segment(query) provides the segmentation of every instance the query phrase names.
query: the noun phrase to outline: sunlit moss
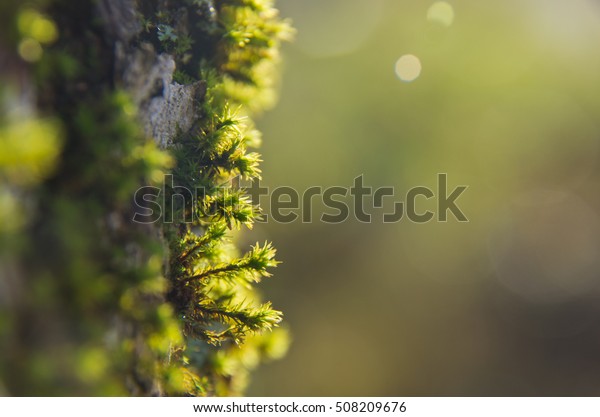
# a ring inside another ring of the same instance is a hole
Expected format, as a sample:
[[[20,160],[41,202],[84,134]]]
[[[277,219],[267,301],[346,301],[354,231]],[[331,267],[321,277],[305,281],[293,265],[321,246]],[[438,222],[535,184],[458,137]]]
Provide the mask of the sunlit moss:
[[[113,67],[98,65],[114,52],[96,46],[104,43],[93,30],[85,31],[87,50],[80,49],[81,39],[60,36],[55,21],[76,23],[67,16],[53,16],[52,1],[37,9],[34,2],[20,11],[16,1],[10,9],[16,25],[11,52],[20,63],[29,65],[27,76],[40,100],[31,106],[46,117],[25,114],[0,120],[0,213],[11,219],[11,225],[0,224],[1,238],[8,238],[20,230],[24,248],[11,252],[28,291],[18,312],[0,313],[2,336],[0,362],[7,391],[19,395],[183,395],[239,394],[246,385],[249,371],[270,355],[265,347],[271,330],[281,321],[281,314],[261,299],[251,285],[270,274],[276,252],[269,244],[257,245],[242,256],[229,239],[228,230],[251,225],[259,214],[244,191],[231,187],[221,194],[220,185],[239,175],[252,179],[260,176],[259,155],[248,150],[261,141],[248,114],[258,109],[258,98],[273,85],[266,74],[277,64],[277,48],[287,27],[267,1],[215,1],[214,14],[233,17],[211,21],[211,28],[195,38],[177,32],[167,12],[144,25],[153,30],[163,24],[159,44],[174,56],[188,82],[198,81],[203,69],[208,71],[206,99],[198,104],[199,126],[194,135],[181,135],[172,151],[161,150],[141,131],[134,102],[111,82]],[[142,185],[159,185],[169,171],[182,183],[207,186],[208,192],[196,205],[180,209],[193,211],[201,217],[195,228],[165,225],[163,237],[155,229],[139,227],[130,223],[133,193]],[[182,0],[182,7],[203,7],[201,2]],[[24,212],[21,196],[26,193],[29,210]],[[211,44],[210,53],[193,46]],[[101,30],[90,16],[89,29]],[[25,337],[30,327],[42,330]],[[82,8],[94,6],[92,1],[84,0]],[[279,350],[285,350],[286,342],[280,338]],[[245,103],[245,107],[236,112],[229,110]],[[65,7],[63,13],[78,11]]]
[[[38,182],[48,175],[53,167],[60,152],[62,141],[61,131],[59,125],[55,120],[32,118],[22,118],[10,121],[0,126],[0,174],[13,184],[25,185]]]
[[[43,50],[40,44],[37,40],[30,38],[24,38],[19,44],[18,51],[21,58],[26,61],[32,63],[39,61],[43,55]]]
[[[40,13],[36,9],[27,8],[20,12],[17,18],[17,22],[20,33],[25,37],[29,37],[42,44],[50,44],[56,41],[58,37],[58,30],[56,24],[50,19]]]
[[[260,177],[260,156],[247,148],[260,145],[260,133],[256,131],[249,115],[273,103],[275,95],[273,91],[280,43],[293,33],[288,23],[280,19],[269,1],[223,1],[214,2],[219,26],[210,36],[214,36],[213,53],[196,60],[200,65],[200,78],[207,87],[198,129],[199,134],[184,135],[176,141],[174,176],[177,184],[192,189],[201,188],[206,191],[198,203],[178,208],[177,219],[189,212],[197,214],[203,234],[196,235],[188,225],[180,224],[175,227],[188,230],[184,236],[167,228],[171,251],[170,280],[172,286],[170,300],[184,319],[184,331],[188,346],[181,358],[193,374],[202,375],[200,394],[233,395],[242,393],[248,382],[249,372],[270,355],[281,357],[287,348],[287,332],[269,333],[281,321],[281,314],[273,309],[269,303],[262,303],[253,284],[270,275],[268,269],[277,265],[273,259],[275,252],[269,245],[258,245],[243,256],[227,239],[227,230],[245,226],[249,228],[260,214],[250,203],[244,190],[235,189],[230,182],[236,175],[250,179]],[[169,41],[163,39],[164,47],[169,51]],[[194,76],[180,77],[193,82]],[[162,16],[166,23],[171,23],[168,16]],[[172,31],[173,38],[181,35]],[[268,350],[258,347],[271,345]],[[181,60],[180,65],[185,66],[187,61]]]
[[[105,350],[99,347],[93,348],[81,348],[78,356],[76,368],[78,371],[79,377],[85,382],[89,382],[96,381],[104,377],[109,367],[110,359],[108,358]]]

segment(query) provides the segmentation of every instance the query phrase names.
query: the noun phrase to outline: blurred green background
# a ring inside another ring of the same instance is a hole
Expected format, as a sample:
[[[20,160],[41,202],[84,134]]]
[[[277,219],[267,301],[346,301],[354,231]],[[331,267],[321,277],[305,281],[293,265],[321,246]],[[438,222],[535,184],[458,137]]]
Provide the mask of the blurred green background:
[[[268,222],[245,236],[249,239],[273,239],[281,262],[276,278],[262,285],[264,292],[285,315],[295,338],[287,359],[262,368],[256,375],[249,395],[600,395],[600,195],[599,191],[600,101],[600,3],[593,0],[559,0],[455,1],[440,3],[412,0],[279,0],[282,15],[292,19],[298,31],[296,43],[286,46],[280,105],[260,118],[259,128],[264,131],[264,186],[292,186],[301,192],[311,186],[351,186],[354,176],[364,174],[367,186],[394,186],[399,199],[413,186],[436,186],[436,173],[448,172],[449,186],[470,185],[458,203],[471,222],[414,224],[406,219],[396,224],[383,224],[378,215],[370,225],[351,220],[337,225]],[[315,215],[319,217],[323,209],[315,203]],[[420,209],[433,208],[423,200]]]

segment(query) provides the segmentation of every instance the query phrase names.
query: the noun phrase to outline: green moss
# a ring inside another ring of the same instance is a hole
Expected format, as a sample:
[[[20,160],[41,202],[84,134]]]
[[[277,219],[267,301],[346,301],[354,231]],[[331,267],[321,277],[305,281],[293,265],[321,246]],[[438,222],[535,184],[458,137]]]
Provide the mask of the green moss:
[[[166,225],[171,251],[170,281],[171,287],[169,298],[184,321],[184,332],[188,342],[182,357],[191,372],[204,377],[203,392],[217,394],[240,394],[245,386],[249,371],[265,358],[279,357],[287,345],[285,332],[276,332],[277,338],[268,333],[281,322],[281,313],[273,309],[270,303],[262,303],[252,284],[259,282],[261,277],[270,276],[269,269],[277,265],[274,259],[275,251],[270,245],[256,246],[240,258],[230,246],[226,230],[243,226],[251,227],[260,214],[259,208],[253,207],[245,190],[236,188],[234,178],[257,179],[260,175],[260,155],[247,149],[260,143],[260,137],[248,115],[265,104],[264,97],[272,93],[272,84],[267,80],[277,69],[279,44],[291,34],[288,24],[277,17],[277,12],[268,1],[241,2],[224,0],[213,2],[219,27],[208,34],[203,32],[197,43],[206,42],[207,37],[213,41],[209,52],[189,60],[198,63],[198,80],[206,83],[207,91],[201,110],[199,126],[194,131],[183,135],[175,141],[176,168],[173,172],[176,186],[202,190],[197,200],[180,209],[174,218],[194,218],[195,222]],[[256,346],[269,344],[268,340],[280,347],[260,351]],[[189,8],[200,7],[202,2],[186,2]],[[188,61],[179,61],[178,67],[186,68]]]
[[[199,122],[191,132],[183,132],[171,150],[161,150],[140,129],[134,103],[115,85],[112,62],[114,49],[104,38],[102,24],[95,19],[93,0],[29,2],[26,7],[13,0],[0,5],[7,24],[0,29],[0,37],[8,43],[8,69],[0,88],[3,111],[22,99],[17,80],[24,75],[37,96],[32,112],[8,112],[0,120],[0,213],[4,215],[0,230],[0,255],[11,269],[11,285],[21,288],[9,303],[0,302],[0,379],[11,395],[226,395],[242,393],[250,371],[264,359],[280,357],[287,344],[285,331],[272,331],[282,315],[262,300],[253,286],[277,264],[270,244],[258,245],[241,255],[233,244],[230,229],[250,227],[260,214],[243,189],[234,186],[234,177],[258,178],[260,156],[248,149],[261,141],[248,115],[259,108],[272,85],[266,78],[276,70],[278,45],[290,30],[267,1],[173,1],[169,10],[154,11],[155,1],[140,2],[143,11],[154,10],[143,22],[144,31],[136,42],[151,41],[160,52],[172,53],[177,63],[176,81],[186,84],[202,81],[208,89],[204,102],[198,104]],[[171,213],[178,223],[153,226],[134,224],[132,196],[143,185],[161,186],[166,173],[172,174],[176,185],[204,189],[196,198]],[[183,20],[182,16],[200,16],[198,25]],[[192,213],[194,222],[182,223]]]

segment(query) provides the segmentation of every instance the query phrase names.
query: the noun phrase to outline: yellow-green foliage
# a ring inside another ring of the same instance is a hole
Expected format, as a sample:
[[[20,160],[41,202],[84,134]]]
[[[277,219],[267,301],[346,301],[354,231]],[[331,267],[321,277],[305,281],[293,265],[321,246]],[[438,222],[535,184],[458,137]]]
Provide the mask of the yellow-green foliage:
[[[280,42],[291,38],[293,31],[288,23],[280,19],[278,10],[274,8],[272,1],[251,0],[221,1],[220,17],[226,30],[222,46],[220,68],[224,72],[223,83],[224,94],[233,102],[244,104],[250,111],[258,111],[273,104],[274,99],[273,86],[276,75],[276,65],[279,61],[279,52]]]
[[[267,104],[278,59],[279,43],[291,32],[268,1],[184,0],[172,3],[173,11],[184,6],[202,17],[196,28],[182,34],[174,16],[165,10],[142,19],[146,30],[139,41],[150,41],[176,58],[180,82],[204,82],[208,93],[198,108],[200,125],[191,132],[183,132],[171,150],[159,150],[152,139],[142,135],[134,104],[113,82],[112,49],[101,36],[102,28],[94,14],[94,0],[55,0],[22,2],[9,0],[0,4],[0,36],[7,50],[6,72],[0,75],[0,268],[3,292],[0,296],[0,393],[19,395],[228,395],[242,393],[250,372],[265,358],[281,358],[287,347],[287,331],[275,328],[282,316],[261,300],[252,285],[270,275],[269,269],[277,264],[270,244],[257,245],[241,257],[231,240],[230,229],[251,225],[259,215],[244,191],[230,184],[235,175],[250,179],[259,177],[259,155],[247,150],[261,141],[248,115]],[[161,186],[165,173],[172,173],[177,185],[204,189],[198,200],[177,209],[175,219],[192,212],[195,223],[164,225],[163,229],[131,223],[134,192],[143,185]],[[141,1],[143,9],[155,3]]]
[[[275,251],[269,244],[257,245],[240,258],[228,240],[227,230],[245,225],[249,228],[260,215],[258,207],[253,207],[245,191],[234,186],[233,178],[257,179],[260,174],[260,156],[247,148],[260,144],[260,136],[248,115],[266,105],[264,98],[272,94],[272,77],[277,66],[279,44],[292,32],[287,23],[279,19],[276,11],[268,1],[221,1],[214,2],[218,28],[206,35],[212,42],[212,54],[205,54],[197,60],[200,64],[195,77],[188,74],[188,81],[202,80],[206,86],[206,98],[200,109],[200,124],[196,130],[182,135],[175,143],[176,167],[174,171],[175,185],[202,191],[197,201],[180,208],[173,218],[180,219],[195,215],[196,222],[166,226],[171,250],[170,280],[171,288],[169,299],[183,318],[187,345],[179,357],[195,375],[201,389],[197,394],[231,395],[243,392],[250,371],[264,358],[279,358],[287,348],[287,334],[285,330],[273,330],[281,320],[281,313],[271,308],[271,303],[262,303],[252,284],[259,282],[261,278],[270,276],[268,269],[278,264],[274,259]],[[192,2],[192,7],[198,7],[200,2]]]

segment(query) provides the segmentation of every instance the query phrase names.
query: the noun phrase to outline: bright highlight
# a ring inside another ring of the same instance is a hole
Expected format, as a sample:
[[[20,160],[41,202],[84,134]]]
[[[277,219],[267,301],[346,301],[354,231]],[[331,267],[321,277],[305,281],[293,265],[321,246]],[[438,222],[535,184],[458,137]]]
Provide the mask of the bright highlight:
[[[407,82],[411,82],[415,80],[419,77],[421,73],[422,67],[421,63],[418,57],[409,54],[403,56],[398,59],[395,66],[395,72],[398,78],[402,81]]]

